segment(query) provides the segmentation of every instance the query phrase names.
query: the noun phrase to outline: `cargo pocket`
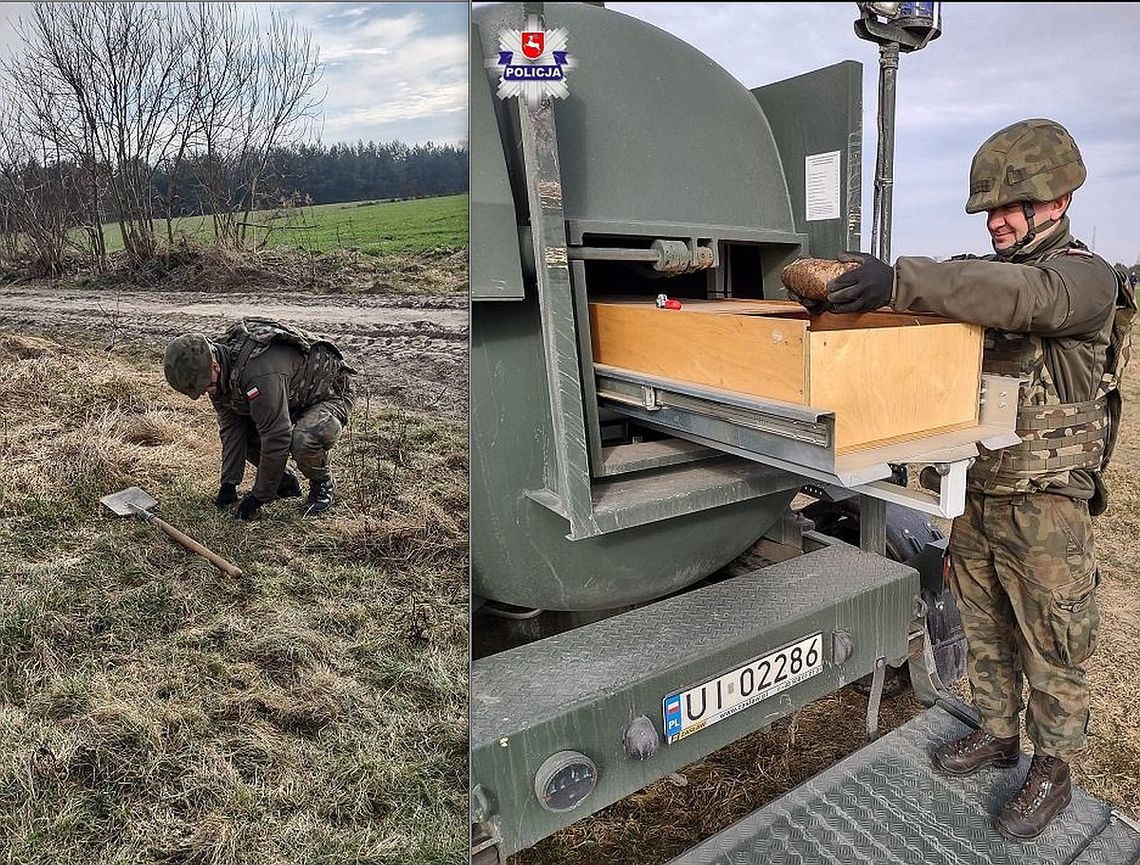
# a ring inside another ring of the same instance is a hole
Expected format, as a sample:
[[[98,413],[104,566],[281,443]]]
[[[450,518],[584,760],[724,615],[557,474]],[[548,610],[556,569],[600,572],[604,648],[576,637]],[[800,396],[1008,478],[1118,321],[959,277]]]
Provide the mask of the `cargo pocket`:
[[[1088,514],[1087,503],[1056,495],[1049,495],[1048,500],[1054,523],[1054,527],[1062,533],[1066,543],[1065,560],[1073,577],[1079,574],[1087,575],[1068,586],[1057,591],[1064,591],[1080,585],[1092,585],[1093,577],[1089,570],[1093,567],[1093,542],[1091,520]]]
[[[1099,572],[1095,567],[1087,576],[1054,590],[1052,594],[1050,609],[1050,623],[1055,645],[1055,657],[1064,665],[1079,665],[1088,659],[1095,649],[1100,620],[1100,614],[1096,596],[1096,588],[1100,583]]]

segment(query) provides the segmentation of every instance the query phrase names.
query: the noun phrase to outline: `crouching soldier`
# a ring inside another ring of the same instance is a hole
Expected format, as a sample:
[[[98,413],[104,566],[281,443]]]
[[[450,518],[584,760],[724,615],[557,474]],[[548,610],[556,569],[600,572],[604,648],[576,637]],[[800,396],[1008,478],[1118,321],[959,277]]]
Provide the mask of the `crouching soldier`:
[[[308,498],[301,512],[308,517],[326,512],[334,500],[335,484],[330,468],[329,452],[340,436],[352,409],[352,369],[332,342],[281,322],[259,318],[246,318],[229,327],[219,338],[209,338],[199,333],[178,336],[167,347],[164,360],[165,378],[174,389],[194,399],[208,393],[216,411],[222,447],[221,477],[215,505],[221,510],[237,502],[236,516],[246,521],[263,506],[279,498],[299,497],[303,493],[297,478],[287,467],[290,454],[309,483]],[[257,469],[253,488],[239,500],[237,489],[243,479],[247,460]]]

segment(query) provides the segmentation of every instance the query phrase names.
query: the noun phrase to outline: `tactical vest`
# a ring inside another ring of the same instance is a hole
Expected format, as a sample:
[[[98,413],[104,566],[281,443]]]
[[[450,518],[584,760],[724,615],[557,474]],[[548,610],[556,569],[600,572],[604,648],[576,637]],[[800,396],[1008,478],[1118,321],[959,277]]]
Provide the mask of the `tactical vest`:
[[[240,379],[248,362],[262,354],[275,343],[281,342],[294,346],[307,356],[319,346],[323,347],[320,362],[321,369],[314,372],[331,376],[340,373],[352,374],[356,371],[344,363],[342,354],[337,346],[330,341],[304,330],[272,319],[250,317],[241,320],[230,327],[219,342],[229,348],[232,360],[229,376],[229,391],[240,393]]]
[[[1121,274],[1116,273],[1118,283],[1115,315],[1102,376],[1093,399],[1071,403],[1062,403],[1046,360],[1045,342],[1050,338],[1032,334],[1010,333],[992,328],[987,330],[983,362],[984,373],[1021,378],[1016,428],[1021,444],[994,451],[979,446],[980,454],[970,472],[969,482],[992,494],[1012,494],[1032,492],[1069,484],[1072,470],[1087,470],[1093,474],[1100,500],[1098,507],[1103,510],[1105,492],[1098,480],[1114,449],[1121,415],[1120,380],[1130,356],[1132,319],[1138,307]],[[1093,255],[1082,247],[1074,245],[1050,255],[1046,260],[1065,254]]]

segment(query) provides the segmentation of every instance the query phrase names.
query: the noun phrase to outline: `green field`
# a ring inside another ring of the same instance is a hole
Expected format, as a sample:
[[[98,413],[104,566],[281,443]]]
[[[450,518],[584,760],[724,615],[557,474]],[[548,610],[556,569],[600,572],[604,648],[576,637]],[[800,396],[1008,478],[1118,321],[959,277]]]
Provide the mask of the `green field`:
[[[259,211],[251,214],[250,222],[267,228],[254,229],[259,242],[268,234],[267,246],[313,252],[328,252],[339,249],[356,249],[368,255],[380,256],[437,252],[450,253],[466,248],[468,243],[468,195],[458,195],[399,201],[368,201],[331,204],[277,211]],[[174,234],[208,242],[214,239],[213,221],[208,217],[185,217],[174,220]],[[122,236],[118,222],[104,228],[108,252],[123,249]],[[165,223],[156,224],[156,232],[164,239],[166,232]]]

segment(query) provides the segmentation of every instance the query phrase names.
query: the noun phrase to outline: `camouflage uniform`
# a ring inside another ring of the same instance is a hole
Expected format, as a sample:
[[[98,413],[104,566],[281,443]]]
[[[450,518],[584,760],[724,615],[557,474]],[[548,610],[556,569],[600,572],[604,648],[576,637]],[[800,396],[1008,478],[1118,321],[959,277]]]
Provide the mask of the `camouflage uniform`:
[[[897,311],[929,312],[986,327],[983,370],[1020,379],[1016,409],[1017,444],[996,452],[981,448],[967,475],[967,498],[963,515],[954,521],[949,547],[950,586],[960,610],[968,645],[967,667],[983,727],[937,747],[930,756],[935,767],[952,776],[970,775],[988,766],[1014,768],[1020,759],[1019,717],[1024,676],[1030,689],[1026,728],[1036,748],[1023,784],[998,810],[993,824],[1004,837],[1020,841],[1036,838],[1073,800],[1069,762],[1085,745],[1090,700],[1083,665],[1094,651],[1099,620],[1091,517],[1103,511],[1108,493],[1101,477],[1112,451],[1121,414],[1119,378],[1127,361],[1135,300],[1120,274],[1071,236],[1065,211],[1087,175],[1075,142],[1065,129],[1053,121],[1032,118],[999,130],[978,149],[971,167],[967,213],[986,212],[995,254],[984,259],[962,257],[945,263],[917,257],[900,257],[893,267],[874,256],[846,252],[839,259],[858,263],[828,283],[825,312],[869,312],[889,304]]]
[[[1111,437],[1107,430],[1118,348],[1113,342],[1116,306],[1124,302],[1114,269],[1073,238],[1065,215],[1053,226],[1030,226],[1029,240],[1006,254],[941,262],[919,257],[900,257],[895,265],[894,309],[935,313],[987,327],[983,366],[987,372],[1023,377],[1017,426],[1024,443],[996,452],[984,450],[969,472],[965,513],[954,521],[950,542],[951,589],[961,611],[968,644],[968,673],[984,728],[998,738],[1017,737],[1024,675],[1031,687],[1025,723],[1037,753],[1067,760],[1084,748],[1090,698],[1083,665],[1094,651],[1100,615],[1095,592],[1098,581],[1088,500],[1105,492],[1099,477]],[[1005,163],[1017,124],[994,135],[976,155],[967,212],[988,211],[1014,201],[1049,201],[1081,185],[1084,165],[1054,161],[1051,189],[1037,189],[1043,174],[1034,171],[1033,153],[1017,165]],[[1003,184],[988,183],[986,176],[1004,178]],[[1000,164],[978,165],[989,157]]]
[[[210,396],[217,414],[222,446],[221,483],[241,483],[246,460],[258,468],[251,494],[263,504],[274,500],[291,453],[303,475],[311,481],[326,481],[331,477],[328,451],[335,445],[351,411],[353,402],[351,376],[355,371],[345,363],[337,346],[304,331],[271,320],[250,318],[237,323],[213,343],[220,370],[216,392]]]

